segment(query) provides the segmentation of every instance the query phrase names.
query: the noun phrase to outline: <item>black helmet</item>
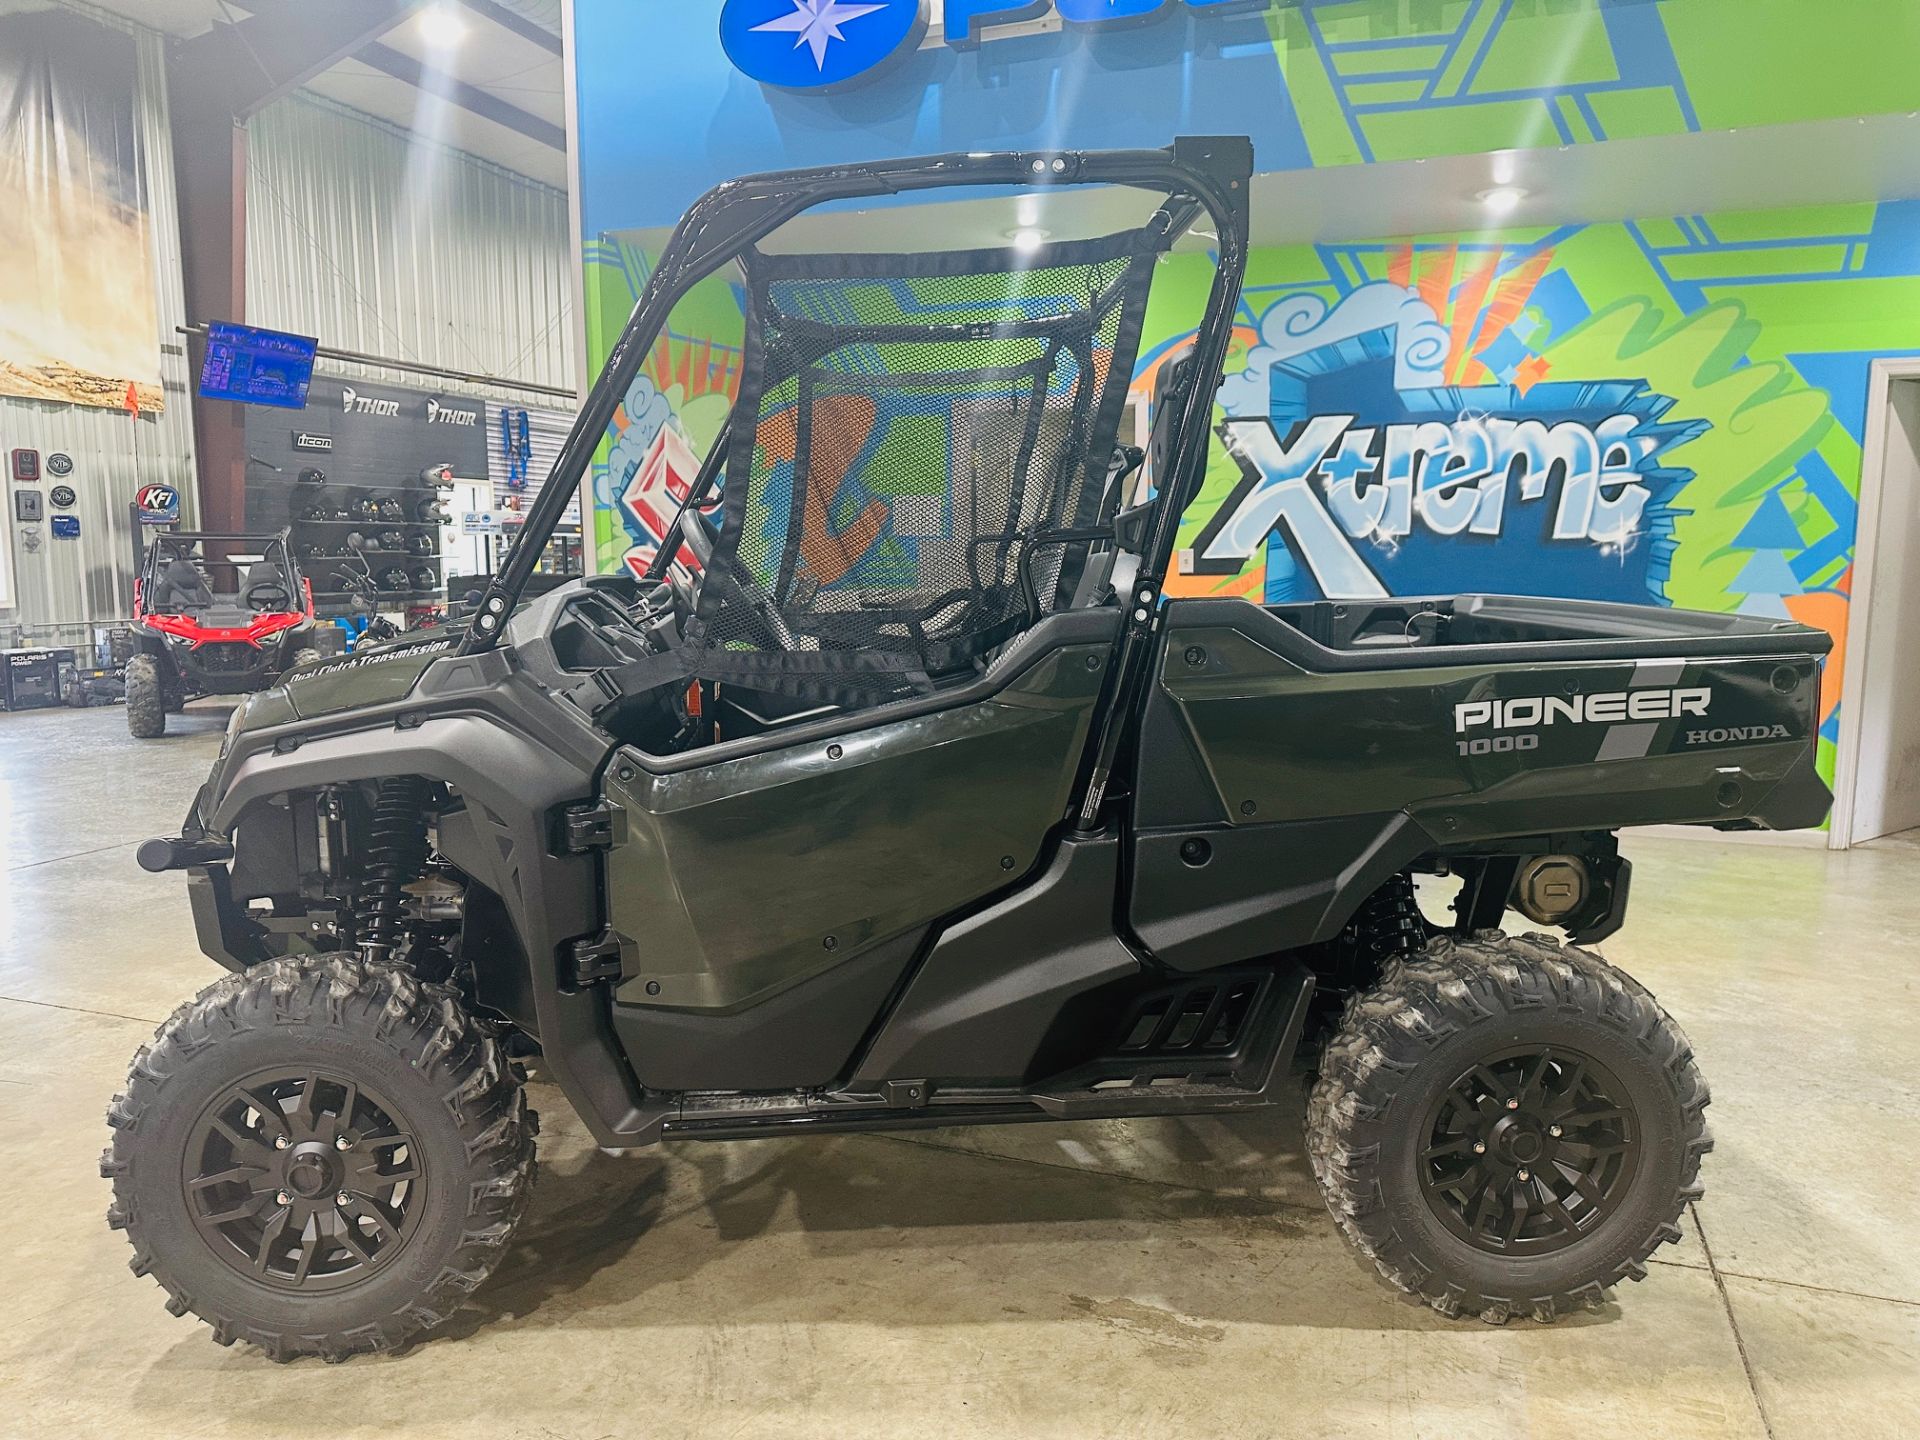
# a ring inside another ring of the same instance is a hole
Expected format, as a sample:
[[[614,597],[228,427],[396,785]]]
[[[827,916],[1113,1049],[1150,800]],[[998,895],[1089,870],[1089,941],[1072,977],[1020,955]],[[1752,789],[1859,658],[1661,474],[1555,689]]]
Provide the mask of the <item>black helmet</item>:
[[[388,530],[380,533],[378,538],[380,548],[384,550],[398,552],[405,549],[405,536],[399,530]]]
[[[423,524],[443,524],[447,518],[446,510],[438,497],[429,495],[416,499],[414,507],[414,517],[417,522]]]
[[[302,468],[297,477],[297,483],[303,485],[322,485],[326,483],[327,477],[324,471],[315,467]]]
[[[406,548],[415,555],[426,556],[436,553],[437,547],[432,536],[420,531],[415,531],[406,537]]]
[[[363,497],[355,502],[352,508],[354,517],[368,521],[377,521],[380,517],[378,503],[371,497]]]
[[[380,589],[388,591],[405,591],[410,588],[410,580],[406,571],[396,566],[387,568],[379,573],[377,582]]]
[[[432,567],[423,565],[415,568],[413,572],[413,578],[414,588],[419,591],[428,592],[437,590],[439,586],[439,579]]]
[[[407,519],[405,509],[399,499],[389,496],[380,499],[377,503],[378,518],[387,522],[399,522]]]
[[[344,544],[347,551],[356,552],[367,548],[367,542],[365,537],[361,532],[356,530],[346,536]]]

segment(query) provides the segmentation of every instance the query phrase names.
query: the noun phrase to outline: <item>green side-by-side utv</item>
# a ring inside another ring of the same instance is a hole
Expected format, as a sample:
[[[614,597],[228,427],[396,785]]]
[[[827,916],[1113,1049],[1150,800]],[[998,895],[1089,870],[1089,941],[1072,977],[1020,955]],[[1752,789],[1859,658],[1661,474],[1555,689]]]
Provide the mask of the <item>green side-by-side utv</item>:
[[[1163,595],[1182,512],[1202,482],[1247,254],[1250,145],[1227,137],[1126,153],[964,154],[746,177],[701,198],[674,233],[504,566],[461,633],[405,640],[303,668],[242,704],[180,834],[142,847],[147,869],[183,871],[203,949],[228,972],[165,1022],[110,1108],[110,1214],[171,1304],[280,1359],[388,1350],[441,1323],[496,1266],[531,1198],[536,1128],[522,1088],[530,1068],[567,1098],[599,1145],[1231,1111],[1294,1102],[1306,1070],[1308,1156],[1336,1222],[1390,1281],[1450,1315],[1554,1319],[1637,1277],[1698,1190],[1708,1094],[1685,1038],[1647,990],[1588,948],[1623,924],[1630,876],[1614,832],[1651,823],[1788,828],[1818,823],[1830,801],[1813,765],[1822,633],[1786,622],[1621,605],[1475,595],[1281,605]],[[723,271],[746,297],[746,355],[738,400],[646,574],[589,577],[522,604],[530,573],[677,300]],[[847,203],[954,188],[1092,198],[1090,231],[1027,248],[865,250]],[[1187,348],[1158,369],[1143,447],[1119,443],[1149,296],[1176,246],[1212,268]]]

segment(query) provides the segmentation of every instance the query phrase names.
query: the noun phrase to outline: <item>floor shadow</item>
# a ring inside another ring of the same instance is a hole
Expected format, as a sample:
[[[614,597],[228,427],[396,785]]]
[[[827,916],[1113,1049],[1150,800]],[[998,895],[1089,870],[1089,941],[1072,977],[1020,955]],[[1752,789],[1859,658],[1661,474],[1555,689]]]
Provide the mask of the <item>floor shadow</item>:
[[[757,1323],[825,1324],[845,1317],[845,1295],[859,1294],[862,1325],[999,1324],[1038,1317],[1106,1324],[1121,1330],[1250,1324],[1328,1329],[1429,1330],[1453,1324],[1394,1291],[1338,1237],[1325,1211],[1273,1200],[1262,1185],[1207,1189],[942,1147],[875,1135],[692,1144],[615,1157],[586,1147],[577,1136],[544,1165],[533,1209],[500,1270],[437,1336],[464,1337],[490,1327],[595,1327],[628,1331],[687,1326],[689,1291],[713,1317],[752,1315]],[[931,1305],[921,1284],[892,1278],[933,1270],[956,1275]],[[1235,1117],[1231,1132],[1249,1143],[1267,1141],[1254,1117]],[[1565,1323],[1605,1323],[1612,1307]],[[1290,1169],[1305,1162],[1284,1149],[1275,1163]]]

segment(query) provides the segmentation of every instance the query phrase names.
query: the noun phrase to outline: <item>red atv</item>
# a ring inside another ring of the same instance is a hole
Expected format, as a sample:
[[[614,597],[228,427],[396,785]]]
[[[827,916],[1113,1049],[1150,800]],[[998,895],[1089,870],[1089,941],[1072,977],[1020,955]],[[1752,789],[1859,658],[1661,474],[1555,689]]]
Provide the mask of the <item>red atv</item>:
[[[126,709],[130,733],[137,739],[163,735],[167,716],[198,696],[247,694],[269,687],[291,668],[320,656],[310,645],[316,621],[310,584],[299,574],[286,530],[270,536],[168,531],[157,534],[145,549],[135,585],[133,617],[136,651],[126,666]]]

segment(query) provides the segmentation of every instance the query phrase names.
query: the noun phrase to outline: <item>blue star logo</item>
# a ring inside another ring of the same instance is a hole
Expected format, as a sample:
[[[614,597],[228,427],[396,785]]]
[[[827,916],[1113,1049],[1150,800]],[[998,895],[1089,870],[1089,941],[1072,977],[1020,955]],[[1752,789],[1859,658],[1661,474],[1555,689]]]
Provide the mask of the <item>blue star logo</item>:
[[[797,90],[826,90],[864,77],[896,57],[913,52],[926,30],[925,0],[726,0],[719,23],[723,47],[737,69],[763,84]]]

